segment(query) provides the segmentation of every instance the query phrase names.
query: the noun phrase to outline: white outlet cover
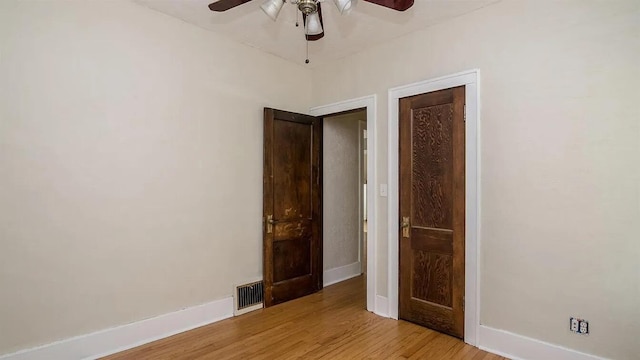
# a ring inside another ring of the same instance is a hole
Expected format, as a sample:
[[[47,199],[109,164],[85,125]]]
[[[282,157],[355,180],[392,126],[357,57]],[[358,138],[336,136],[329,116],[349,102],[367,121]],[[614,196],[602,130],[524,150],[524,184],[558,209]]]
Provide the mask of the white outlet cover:
[[[589,326],[587,321],[583,319],[575,318],[571,317],[573,318],[570,318],[570,331],[575,332],[573,333],[584,335],[588,335],[589,331]]]

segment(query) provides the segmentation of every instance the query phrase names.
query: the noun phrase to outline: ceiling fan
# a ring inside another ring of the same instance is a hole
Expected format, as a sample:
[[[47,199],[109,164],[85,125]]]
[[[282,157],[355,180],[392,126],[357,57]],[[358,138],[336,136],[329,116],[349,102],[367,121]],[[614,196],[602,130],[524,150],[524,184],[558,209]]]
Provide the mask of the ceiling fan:
[[[288,0],[289,3],[296,6],[303,16],[303,22],[307,41],[315,41],[321,39],[324,35],[321,5],[325,0]],[[386,7],[398,11],[404,11],[410,8],[414,4],[414,0],[363,0],[363,1]],[[262,9],[272,20],[276,20],[280,11],[287,0],[266,0],[261,7]],[[211,11],[219,12],[223,12],[253,0],[220,0],[212,3],[208,6]],[[332,0],[342,15],[348,13],[354,6],[356,0]],[[307,58],[306,62],[309,62]]]

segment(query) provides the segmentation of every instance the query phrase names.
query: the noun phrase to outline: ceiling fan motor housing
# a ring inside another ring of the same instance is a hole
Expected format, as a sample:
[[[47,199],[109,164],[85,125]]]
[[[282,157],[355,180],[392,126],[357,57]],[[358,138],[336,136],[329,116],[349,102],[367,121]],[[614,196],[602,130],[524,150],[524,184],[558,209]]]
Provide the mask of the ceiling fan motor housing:
[[[298,4],[298,8],[303,14],[307,15],[311,14],[317,11],[317,0],[299,0]]]

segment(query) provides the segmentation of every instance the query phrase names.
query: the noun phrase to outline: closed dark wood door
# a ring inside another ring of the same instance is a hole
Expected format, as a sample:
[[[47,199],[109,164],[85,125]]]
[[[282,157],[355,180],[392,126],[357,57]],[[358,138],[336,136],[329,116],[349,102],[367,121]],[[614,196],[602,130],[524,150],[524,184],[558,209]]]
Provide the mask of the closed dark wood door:
[[[449,89],[400,99],[400,225],[400,245],[399,314],[400,318],[461,338],[464,333],[464,307],[465,195],[465,157],[464,148],[465,140],[464,109],[465,87]]]
[[[263,208],[264,221],[263,242],[263,253],[265,306],[270,306],[316,292],[322,288],[322,222],[321,187],[322,181],[321,162],[321,119],[306,115],[265,108],[264,115],[264,169]]]

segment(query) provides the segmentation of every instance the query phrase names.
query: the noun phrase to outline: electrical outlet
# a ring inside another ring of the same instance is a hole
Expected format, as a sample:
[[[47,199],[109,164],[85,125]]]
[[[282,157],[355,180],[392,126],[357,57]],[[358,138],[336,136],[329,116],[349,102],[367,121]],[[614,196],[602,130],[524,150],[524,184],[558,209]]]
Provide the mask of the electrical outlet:
[[[574,332],[575,333],[585,335],[589,333],[589,326],[588,321],[584,320],[585,319],[573,318],[574,317],[570,318],[570,331]]]
[[[589,326],[588,321],[584,320],[581,320],[580,323],[579,329],[579,333],[585,335],[589,333]]]
[[[578,333],[579,331],[579,323],[580,323],[579,319],[575,318],[570,318],[570,331]]]

